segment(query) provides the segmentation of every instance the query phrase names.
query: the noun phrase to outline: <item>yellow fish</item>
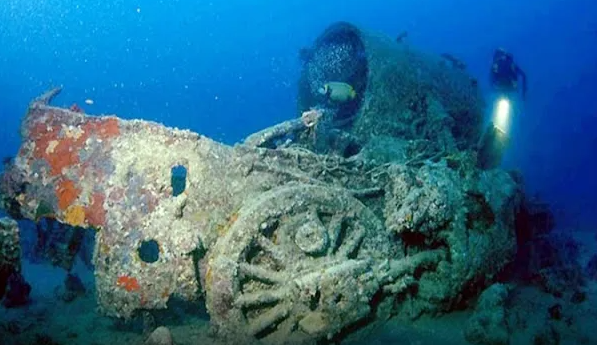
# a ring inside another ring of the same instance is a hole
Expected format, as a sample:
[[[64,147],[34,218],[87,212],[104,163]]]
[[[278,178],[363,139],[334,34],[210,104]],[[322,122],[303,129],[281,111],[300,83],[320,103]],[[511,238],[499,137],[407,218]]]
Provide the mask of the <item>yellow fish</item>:
[[[356,92],[353,87],[349,84],[344,82],[327,82],[323,87],[318,90],[319,93],[325,96],[332,101],[335,102],[341,103],[353,100],[357,96]]]

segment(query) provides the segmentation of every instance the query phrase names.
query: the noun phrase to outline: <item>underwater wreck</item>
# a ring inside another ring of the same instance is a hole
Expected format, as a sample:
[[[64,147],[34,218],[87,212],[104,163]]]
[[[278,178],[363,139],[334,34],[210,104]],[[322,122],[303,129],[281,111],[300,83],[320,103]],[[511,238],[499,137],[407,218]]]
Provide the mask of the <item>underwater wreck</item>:
[[[1,178],[0,191],[4,208],[14,218],[40,219],[47,216],[78,229],[95,229],[94,268],[96,298],[102,313],[127,319],[140,312],[166,308],[172,296],[188,301],[204,299],[216,339],[225,343],[319,343],[363,335],[368,328],[393,317],[409,318],[449,311],[490,284],[516,254],[515,214],[523,197],[517,177],[502,170],[477,169],[476,145],[481,135],[484,104],[475,81],[441,57],[424,54],[403,43],[340,22],[327,29],[308,51],[299,85],[299,117],[249,136],[245,142],[230,147],[193,132],[142,120],[124,120],[114,116],[93,116],[49,105],[60,89],[52,90],[31,102],[22,124],[22,144],[17,156]],[[339,104],[324,104],[318,97],[318,88],[328,80],[351,84],[357,93],[353,100]],[[81,237],[73,235],[56,255],[75,257]],[[5,237],[0,237],[0,248],[5,248]]]

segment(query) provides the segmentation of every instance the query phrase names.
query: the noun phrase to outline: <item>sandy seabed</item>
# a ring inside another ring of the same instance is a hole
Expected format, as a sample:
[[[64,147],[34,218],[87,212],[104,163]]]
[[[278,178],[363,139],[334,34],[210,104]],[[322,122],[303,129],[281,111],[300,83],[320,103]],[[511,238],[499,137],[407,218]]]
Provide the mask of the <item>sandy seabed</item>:
[[[66,273],[62,270],[45,264],[32,264],[24,261],[23,270],[26,279],[32,286],[31,303],[24,307],[7,309],[0,306],[0,345],[59,344],[91,345],[142,344],[147,336],[140,321],[125,323],[96,313],[97,306],[92,289],[68,304],[56,297],[56,292],[62,284]],[[513,290],[508,313],[528,322],[526,328],[512,329],[510,345],[534,343],[528,330],[533,328],[533,320],[545,320],[550,307],[556,304],[562,304],[564,319],[549,321],[558,332],[560,339],[552,339],[547,344],[597,344],[597,281],[589,281],[583,290],[586,294],[586,301],[574,306],[534,287],[518,287]],[[366,344],[371,345],[393,344],[410,345],[429,345],[442,344],[451,345],[470,344],[464,337],[464,326],[472,313],[471,309],[434,317],[423,317],[416,321],[406,323],[394,318],[370,331],[366,337],[358,340],[347,340],[345,344],[356,345]],[[155,325],[169,327],[176,345],[189,345],[210,344],[215,341],[209,337],[209,319],[202,304],[190,305],[181,303],[170,310],[156,313]],[[597,253],[597,243],[594,230],[572,233],[580,248],[580,263],[584,267],[591,256]],[[87,286],[93,286],[93,274],[78,262],[74,270]]]

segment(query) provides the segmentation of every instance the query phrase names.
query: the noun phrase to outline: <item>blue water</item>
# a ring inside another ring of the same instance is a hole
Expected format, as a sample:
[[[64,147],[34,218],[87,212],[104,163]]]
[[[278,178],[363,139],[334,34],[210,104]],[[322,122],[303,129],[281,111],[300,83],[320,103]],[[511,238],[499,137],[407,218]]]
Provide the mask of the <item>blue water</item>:
[[[140,1],[3,0],[0,6],[0,139],[0,156],[13,155],[19,144],[18,125],[29,100],[51,86],[64,85],[64,92],[57,100],[58,105],[80,104],[88,113],[115,113],[124,118],[145,118],[196,131],[227,143],[235,143],[249,133],[294,116],[296,87],[300,65],[296,51],[312,42],[325,27],[337,20],[346,20],[367,28],[394,35],[404,30],[409,32],[408,40],[421,49],[437,53],[450,52],[466,62],[470,71],[485,90],[492,51],[500,45],[510,50],[529,76],[529,93],[524,111],[515,128],[514,147],[504,161],[506,167],[520,169],[524,174],[529,191],[538,193],[557,208],[561,221],[571,226],[597,227],[593,210],[597,209],[597,171],[594,153],[597,148],[597,4],[592,0],[498,1],[400,1],[395,6],[381,0],[275,1],[253,0],[203,1],[175,0],[146,2]],[[92,107],[83,103],[85,98],[94,100]]]

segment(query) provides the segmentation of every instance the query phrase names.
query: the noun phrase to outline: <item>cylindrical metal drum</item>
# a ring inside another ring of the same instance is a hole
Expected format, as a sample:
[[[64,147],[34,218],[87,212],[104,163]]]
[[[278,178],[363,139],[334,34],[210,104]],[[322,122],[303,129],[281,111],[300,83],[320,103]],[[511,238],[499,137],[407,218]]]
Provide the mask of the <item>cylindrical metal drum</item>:
[[[399,42],[385,35],[367,31],[348,23],[341,22],[332,25],[319,36],[306,55],[299,84],[298,106],[300,112],[316,107],[327,108],[333,117],[334,127],[343,129],[365,143],[374,136],[387,136],[405,139],[426,139],[432,141],[438,136],[438,132],[446,130],[451,134],[455,147],[459,149],[471,148],[478,141],[481,131],[484,103],[475,80],[469,76],[462,66],[441,56],[424,53],[405,43]],[[321,87],[329,82],[342,82],[351,85],[357,96],[346,102],[332,104],[322,99]]]

